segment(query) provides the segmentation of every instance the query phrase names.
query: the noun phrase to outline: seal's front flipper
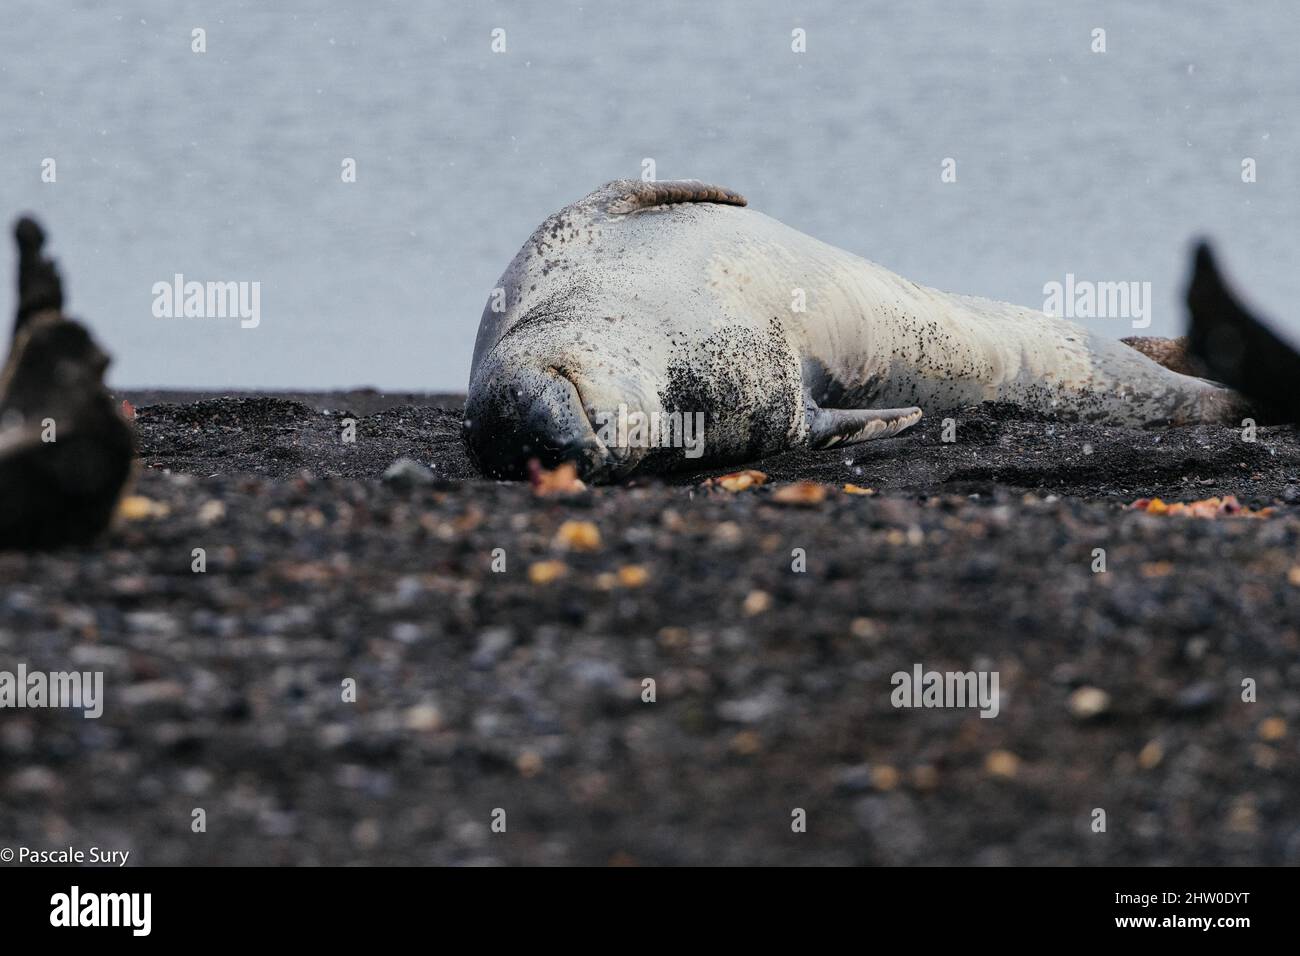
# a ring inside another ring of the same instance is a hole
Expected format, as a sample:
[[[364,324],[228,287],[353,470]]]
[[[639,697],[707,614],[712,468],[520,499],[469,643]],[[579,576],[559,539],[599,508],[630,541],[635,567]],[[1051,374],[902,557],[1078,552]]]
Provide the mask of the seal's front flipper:
[[[842,446],[870,440],[891,437],[920,421],[923,412],[917,407],[890,409],[827,409],[813,406],[808,409],[808,441],[810,448],[821,449]]]

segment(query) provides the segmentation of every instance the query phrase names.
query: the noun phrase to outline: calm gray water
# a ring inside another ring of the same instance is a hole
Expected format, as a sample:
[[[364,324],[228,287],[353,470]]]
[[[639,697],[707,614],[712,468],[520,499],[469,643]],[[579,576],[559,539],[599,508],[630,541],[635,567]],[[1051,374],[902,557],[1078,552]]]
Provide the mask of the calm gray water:
[[[36,212],[46,223],[69,283],[72,311],[88,320],[117,357],[111,380],[120,386],[464,388],[479,312],[498,275],[534,227],[550,212],[611,178],[640,176],[643,158],[654,158],[658,178],[701,178],[741,190],[759,210],[929,285],[1042,307],[1044,283],[1066,277],[1152,283],[1152,334],[1180,331],[1188,241],[1199,233],[1214,236],[1239,283],[1265,312],[1300,323],[1297,158],[1300,154],[1300,20],[1293,1],[1164,4],[1125,2],[851,3],[473,3],[363,2],[316,10],[304,0],[218,4],[153,0],[115,5],[6,0],[0,56],[0,213]],[[236,320],[155,318],[152,287],[179,272],[188,279],[261,282],[261,325],[243,330]],[[1089,323],[1116,336],[1132,333],[1126,320]],[[1241,182],[1242,157],[1258,161],[1258,182]],[[207,29],[207,53],[191,53],[192,28]],[[342,158],[357,159],[357,183],[341,183]],[[957,183],[939,181],[943,158],[957,159]],[[1090,52],[1092,28],[1106,29],[1107,53]],[[792,28],[807,30],[807,53],[791,52]],[[40,181],[44,158],[56,159],[57,182]],[[492,29],[505,29],[506,53],[491,52]],[[0,307],[10,314],[14,291],[4,283]]]

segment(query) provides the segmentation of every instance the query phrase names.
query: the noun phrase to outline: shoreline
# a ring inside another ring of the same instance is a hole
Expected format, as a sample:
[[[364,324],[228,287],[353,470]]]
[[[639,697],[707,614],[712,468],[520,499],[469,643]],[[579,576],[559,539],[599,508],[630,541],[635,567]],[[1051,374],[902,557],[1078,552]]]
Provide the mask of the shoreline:
[[[363,415],[373,414],[388,408],[406,405],[424,406],[456,410],[464,406],[465,396],[463,392],[384,390],[371,387],[357,387],[342,389],[229,389],[109,388],[109,392],[115,402],[128,400],[137,407],[161,404],[189,404],[226,398],[235,399],[269,398],[301,403],[318,411],[348,409]]]

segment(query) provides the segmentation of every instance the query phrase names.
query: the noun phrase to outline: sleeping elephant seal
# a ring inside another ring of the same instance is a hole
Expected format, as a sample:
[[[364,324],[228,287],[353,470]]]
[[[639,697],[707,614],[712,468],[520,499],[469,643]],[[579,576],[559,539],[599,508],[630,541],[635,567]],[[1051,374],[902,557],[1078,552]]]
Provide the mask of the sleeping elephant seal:
[[[1166,369],[1137,350],[1036,310],[927,288],[747,208],[743,197],[727,189],[692,181],[661,182],[615,181],[546,219],[511,262],[482,315],[472,362],[464,432],[470,451],[487,475],[522,478],[532,457],[547,465],[570,458],[590,480],[615,480],[636,472],[705,467],[756,459],[797,446],[821,448],[892,436],[928,415],[992,399],[1073,418],[1132,425],[1237,420],[1243,404],[1221,386]]]

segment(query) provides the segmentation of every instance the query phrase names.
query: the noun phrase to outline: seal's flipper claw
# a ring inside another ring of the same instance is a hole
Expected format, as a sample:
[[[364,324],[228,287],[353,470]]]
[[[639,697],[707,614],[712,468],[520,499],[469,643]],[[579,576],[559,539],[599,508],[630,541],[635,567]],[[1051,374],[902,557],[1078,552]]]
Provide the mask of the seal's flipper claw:
[[[917,423],[922,418],[922,410],[917,407],[890,409],[828,409],[813,407],[808,410],[808,444],[815,449],[825,449],[893,436]]]

